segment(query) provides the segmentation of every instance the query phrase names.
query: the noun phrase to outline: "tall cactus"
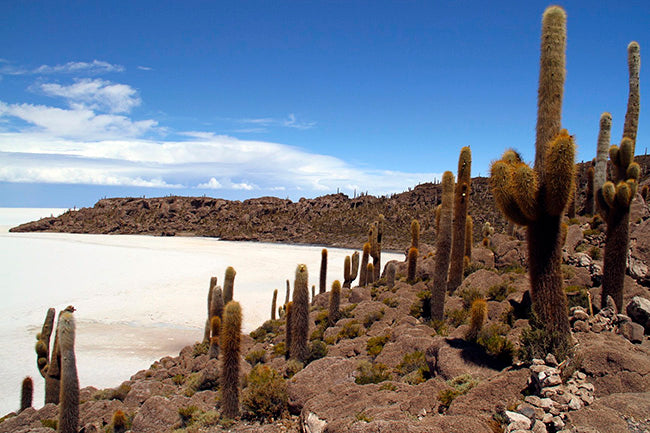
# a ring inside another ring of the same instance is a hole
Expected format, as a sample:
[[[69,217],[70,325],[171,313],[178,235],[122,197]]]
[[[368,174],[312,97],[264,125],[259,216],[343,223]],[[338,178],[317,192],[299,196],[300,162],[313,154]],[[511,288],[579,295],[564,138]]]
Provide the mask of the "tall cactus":
[[[375,280],[374,281],[375,275],[374,264],[369,262],[367,265],[366,278],[366,283],[367,285],[374,284]]]
[[[442,321],[444,317],[444,307],[450,258],[451,245],[452,241],[452,215],[454,183],[454,176],[449,170],[443,173],[442,182],[442,201],[440,207],[439,229],[436,244],[436,250],[431,301],[431,319],[437,321]]]
[[[359,277],[359,286],[365,287],[367,283],[367,267],[369,260],[370,253],[371,247],[370,243],[366,242],[363,246],[363,252],[360,266]]]
[[[290,352],[291,359],[296,359],[302,362],[306,362],[309,356],[309,349],[307,344],[309,327],[309,307],[308,274],[307,267],[304,263],[297,266],[295,276],[293,297],[292,330],[292,334]]]
[[[288,278],[286,281],[286,292],[285,301],[284,305],[286,306],[290,301],[290,282]]]
[[[413,219],[411,223],[411,247],[414,248],[418,249],[419,247],[420,233],[420,225],[417,219]]]
[[[599,125],[599,132],[597,144],[597,152],[594,170],[594,202],[597,207],[598,205],[598,191],[600,190],[607,179],[607,161],[610,145],[611,128],[612,122],[612,117],[610,113],[606,112],[601,114]]]
[[[236,271],[233,267],[229,266],[225,272],[224,284],[223,289],[223,300],[226,305],[233,300],[234,290],[234,280],[236,275]]]
[[[359,267],[360,255],[358,251],[356,251],[352,254],[351,259],[351,269],[350,274],[351,282],[355,280],[357,277],[359,273]]]
[[[565,130],[561,130],[561,111],[565,72],[566,14],[560,6],[550,6],[544,13],[542,23],[541,53],[534,169],[522,162],[520,156],[512,150],[506,151],[501,160],[492,163],[490,185],[498,207],[514,223],[527,226],[527,233],[531,289],[534,312],[552,338],[552,350],[566,345],[570,333],[566,296],[562,287],[561,258],[562,237],[560,223],[568,202],[574,191],[575,166],[574,162],[575,148],[572,137]]]
[[[623,308],[623,295],[624,277],[626,266],[626,254],[629,244],[629,228],[630,204],[637,192],[640,173],[640,166],[634,162],[635,142],[637,132],[639,111],[639,87],[640,49],[638,43],[632,41],[628,46],[629,89],[628,104],[625,120],[623,135],[620,146],[611,146],[609,154],[613,167],[613,181],[608,181],[604,183],[598,194],[599,207],[607,222],[606,240],[603,271],[602,307],[606,306],[608,296],[612,297],[619,311]]]
[[[450,260],[450,266],[448,279],[448,289],[449,293],[453,293],[460,285],[463,279],[463,265],[465,253],[465,241],[467,214],[469,199],[471,179],[471,151],[469,147],[463,147],[459,155],[457,180],[454,193],[453,225],[452,238],[452,246]]]
[[[346,256],[344,260],[344,282],[343,287],[348,288],[350,288],[352,280],[351,275],[351,260],[350,256]]]
[[[58,353],[58,342],[56,338],[52,348],[52,353],[50,353],[50,345],[51,335],[54,328],[55,308],[49,308],[41,331],[37,336],[37,342],[35,348],[37,356],[37,364],[39,372],[45,381],[45,404],[50,403],[58,404],[59,396],[58,360],[51,357],[55,352]],[[55,367],[49,368],[53,360]],[[55,373],[56,369],[56,377],[48,373]]]
[[[23,380],[21,388],[21,399],[20,412],[32,406],[33,400],[33,381],[31,377],[27,376]]]
[[[371,247],[370,251],[370,255],[373,259],[373,268],[374,272],[373,277],[373,281],[379,280],[379,275],[381,264],[381,246],[383,234],[383,228],[385,220],[384,215],[380,214],[377,221],[372,224],[369,233],[369,242]]]
[[[211,336],[209,342],[209,346],[208,355],[209,359],[218,359],[219,351],[219,343],[221,324],[221,316],[213,316],[211,319]]]
[[[321,262],[319,280],[319,293],[326,293],[327,264],[328,258],[328,249],[322,249],[321,254]]]
[[[408,252],[407,263],[407,279],[408,283],[413,284],[415,283],[416,275],[417,263],[418,253],[418,249],[414,247],[411,247]]]
[[[584,215],[593,215],[594,213],[594,167],[588,167],[586,174],[587,174],[586,199],[585,197]]]
[[[276,311],[277,301],[278,291],[276,288],[273,293],[272,301],[271,314],[271,320],[276,320]]]
[[[210,279],[208,296],[207,303],[207,312],[208,314],[206,320],[204,331],[204,335],[203,342],[208,342],[210,338],[210,328],[211,312],[212,296],[214,288],[217,283],[217,277],[212,276]]]
[[[466,225],[465,230],[465,237],[464,256],[468,258],[471,261],[473,241],[473,220],[471,216],[467,215]]]
[[[57,433],[77,433],[79,422],[79,385],[74,347],[75,337],[75,323],[72,313],[75,308],[69,307],[60,314],[57,329],[60,338],[61,370],[61,379],[60,398]]]
[[[233,419],[239,415],[239,382],[240,360],[240,350],[242,315],[241,308],[238,302],[234,301],[230,301],[225,307],[223,317],[221,346],[222,354],[221,379],[221,404],[223,416]]]
[[[286,317],[285,330],[285,359],[290,359],[291,355],[291,349],[293,338],[293,302],[289,301],[285,306],[286,308],[286,312],[285,319]]]
[[[340,315],[340,305],[341,285],[339,281],[336,279],[332,285],[332,289],[330,293],[330,297],[328,319],[328,326],[334,326],[339,319]]]

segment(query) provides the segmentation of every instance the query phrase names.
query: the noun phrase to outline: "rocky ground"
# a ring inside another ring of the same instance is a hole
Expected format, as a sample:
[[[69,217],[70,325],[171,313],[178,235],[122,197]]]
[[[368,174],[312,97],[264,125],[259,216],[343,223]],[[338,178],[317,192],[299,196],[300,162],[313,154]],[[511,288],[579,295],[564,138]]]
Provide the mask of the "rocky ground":
[[[600,309],[600,283],[602,272],[603,225],[586,216],[569,221],[562,266],[569,301],[574,343],[573,353],[566,362],[558,364],[554,357],[539,353],[533,361],[524,362],[524,354],[536,345],[528,336],[526,244],[521,233],[492,235],[489,247],[477,243],[472,253],[472,263],[460,288],[445,301],[446,322],[432,324],[421,315],[434,267],[433,247],[423,244],[418,262],[416,284],[405,282],[406,262],[395,262],[397,281],[390,287],[384,278],[370,286],[342,290],[341,319],[327,327],[328,292],[312,299],[310,330],[312,360],[305,365],[284,359],[285,319],[270,321],[241,340],[242,419],[226,420],[219,416],[219,361],[208,358],[206,346],[198,344],[184,348],[177,357],[165,357],[113,389],[84,388],[81,393],[81,424],[85,433],[112,431],[112,417],[118,409],[126,413],[131,432],[279,432],[480,432],[648,432],[650,428],[650,286],[648,266],[650,262],[650,211],[639,195],[632,206],[631,242],[625,286],[625,311],[615,311],[615,307]],[[17,415],[11,414],[0,423],[0,432],[52,432],[58,406],[49,404],[38,410],[30,408]],[[477,296],[487,299],[488,319],[475,342],[467,339],[469,305]],[[255,371],[268,373],[262,384],[250,374],[256,364]],[[275,396],[281,403],[272,407]]]

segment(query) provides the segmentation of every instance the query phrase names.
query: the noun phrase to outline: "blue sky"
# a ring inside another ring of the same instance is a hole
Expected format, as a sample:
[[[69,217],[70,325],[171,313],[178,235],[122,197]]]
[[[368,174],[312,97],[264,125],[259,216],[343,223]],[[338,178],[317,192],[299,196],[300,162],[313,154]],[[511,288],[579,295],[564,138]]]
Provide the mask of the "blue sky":
[[[0,206],[89,206],[103,196],[203,195],[239,199],[268,195],[297,199],[341,191],[352,196],[355,190],[379,194],[398,192],[439,177],[444,170],[455,170],[461,146],[472,146],[474,176],[487,174],[489,163],[510,146],[520,150],[528,161],[533,160],[541,14],[549,3],[537,1],[322,1],[260,1],[220,2],[139,1],[135,2],[4,2],[0,5],[2,50],[0,54]],[[641,115],[636,154],[644,154],[650,135],[644,84],[650,81],[642,60],[650,41],[650,1],[562,1],[568,15],[567,81],[565,86],[563,124],[576,138],[579,161],[594,158],[600,113],[607,110],[613,114],[612,141],[619,142],[627,100],[626,44],[635,39],[641,46]]]

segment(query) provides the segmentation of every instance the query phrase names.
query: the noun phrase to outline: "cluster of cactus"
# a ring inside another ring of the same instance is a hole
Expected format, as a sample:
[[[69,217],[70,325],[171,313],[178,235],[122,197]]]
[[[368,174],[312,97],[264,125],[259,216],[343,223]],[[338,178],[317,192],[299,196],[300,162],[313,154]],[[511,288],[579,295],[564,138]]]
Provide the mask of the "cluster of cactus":
[[[356,250],[351,256],[346,256],[344,260],[344,281],[343,288],[350,288],[353,281],[356,279],[359,272],[359,254]]]
[[[440,205],[438,234],[436,242],[436,252],[431,299],[431,319],[435,321],[442,321],[444,314],[444,305],[447,288],[448,274],[452,241],[452,214],[454,186],[454,176],[450,171],[446,171],[443,175],[442,180],[442,200]]]
[[[597,196],[599,209],[607,223],[606,240],[604,257],[603,276],[602,307],[606,307],[607,297],[611,296],[620,312],[623,305],[623,287],[626,264],[626,253],[629,243],[629,228],[630,204],[637,192],[640,173],[640,166],[634,162],[635,144],[638,126],[639,108],[639,85],[640,51],[638,43],[632,41],[628,46],[629,89],[628,104],[620,146],[610,146],[609,155],[613,168],[612,180],[604,182],[598,191]]]
[[[452,294],[460,285],[463,279],[464,256],[466,255],[466,249],[465,240],[467,228],[467,212],[469,203],[469,199],[471,178],[471,151],[469,147],[462,147],[460,154],[458,164],[457,180],[454,192],[453,225],[452,243],[447,291]]]
[[[575,166],[574,162],[575,148],[572,137],[561,126],[561,112],[565,73],[566,13],[561,7],[551,6],[544,12],[542,24],[541,53],[534,169],[523,162],[518,154],[511,150],[506,151],[501,160],[492,163],[490,181],[491,189],[500,210],[513,222],[527,227],[531,292],[534,311],[548,333],[554,335],[556,344],[561,345],[568,341],[570,330],[569,326],[566,296],[562,286],[561,259],[561,248],[563,241],[560,223],[568,203],[574,192]]]

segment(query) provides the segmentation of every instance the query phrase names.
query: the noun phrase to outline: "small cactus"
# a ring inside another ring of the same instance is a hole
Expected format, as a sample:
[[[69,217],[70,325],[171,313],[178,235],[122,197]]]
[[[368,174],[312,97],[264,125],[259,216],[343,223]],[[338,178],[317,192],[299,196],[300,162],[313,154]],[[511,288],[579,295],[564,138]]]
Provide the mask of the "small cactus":
[[[366,281],[366,285],[370,285],[374,283],[374,280],[375,272],[373,263],[369,263],[367,264]]]
[[[334,326],[338,320],[340,316],[340,306],[341,286],[340,282],[336,279],[332,285],[332,289],[330,293],[330,297],[328,319],[328,326]]]
[[[125,413],[121,410],[116,410],[112,416],[110,433],[124,433],[128,430],[127,425],[128,427],[128,422]]]
[[[470,310],[470,327],[467,334],[466,339],[470,341],[475,341],[479,333],[487,319],[487,302],[482,298],[477,298],[472,302]]]
[[[223,301],[226,306],[233,299],[234,289],[234,281],[236,274],[236,270],[231,266],[226,269],[225,274],[223,290]]]
[[[290,301],[290,282],[287,278],[286,283],[286,294],[285,301],[284,305],[287,305]]]
[[[223,316],[221,349],[222,353],[221,380],[221,402],[222,412],[225,417],[233,419],[239,415],[239,383],[240,361],[240,349],[241,335],[242,315],[241,308],[238,302],[234,301],[230,301],[225,307]]]
[[[416,275],[416,270],[418,254],[418,249],[414,247],[411,247],[408,252],[407,265],[407,281],[411,284],[415,283]]]
[[[322,249],[321,254],[321,263],[319,279],[319,293],[326,293],[327,264],[328,258],[328,249]]]
[[[23,379],[21,390],[21,399],[20,412],[32,406],[33,402],[33,381],[31,377],[28,376]]]
[[[356,251],[352,254],[351,259],[351,272],[350,274],[351,282],[355,280],[357,278],[359,271],[359,265],[360,255],[358,251]]]
[[[271,320],[276,320],[276,313],[277,299],[278,291],[276,288],[273,293],[272,301],[271,316]]]
[[[486,221],[483,226],[482,228],[483,244],[485,247],[490,247],[491,239],[491,237],[494,233],[494,229],[489,222],[490,221]]]
[[[221,324],[221,317],[216,315],[211,318],[211,336],[209,342],[209,349],[208,353],[209,359],[217,359],[219,354],[219,340]]]
[[[292,322],[292,336],[290,352],[291,352],[291,359],[295,359],[302,362],[306,362],[309,356],[309,349],[307,344],[309,327],[309,304],[308,281],[307,265],[301,264],[297,266],[294,284]]]
[[[60,362],[61,378],[60,397],[58,423],[57,433],[77,433],[79,422],[79,385],[74,347],[75,339],[75,322],[72,314],[75,310],[72,306],[68,307],[60,314],[57,329],[60,341]]]
[[[350,288],[352,280],[351,275],[351,260],[350,256],[346,256],[344,260],[344,282],[343,287],[348,288]]]
[[[396,272],[394,263],[389,263],[386,268],[386,283],[389,289],[392,289],[395,285],[395,280]]]

